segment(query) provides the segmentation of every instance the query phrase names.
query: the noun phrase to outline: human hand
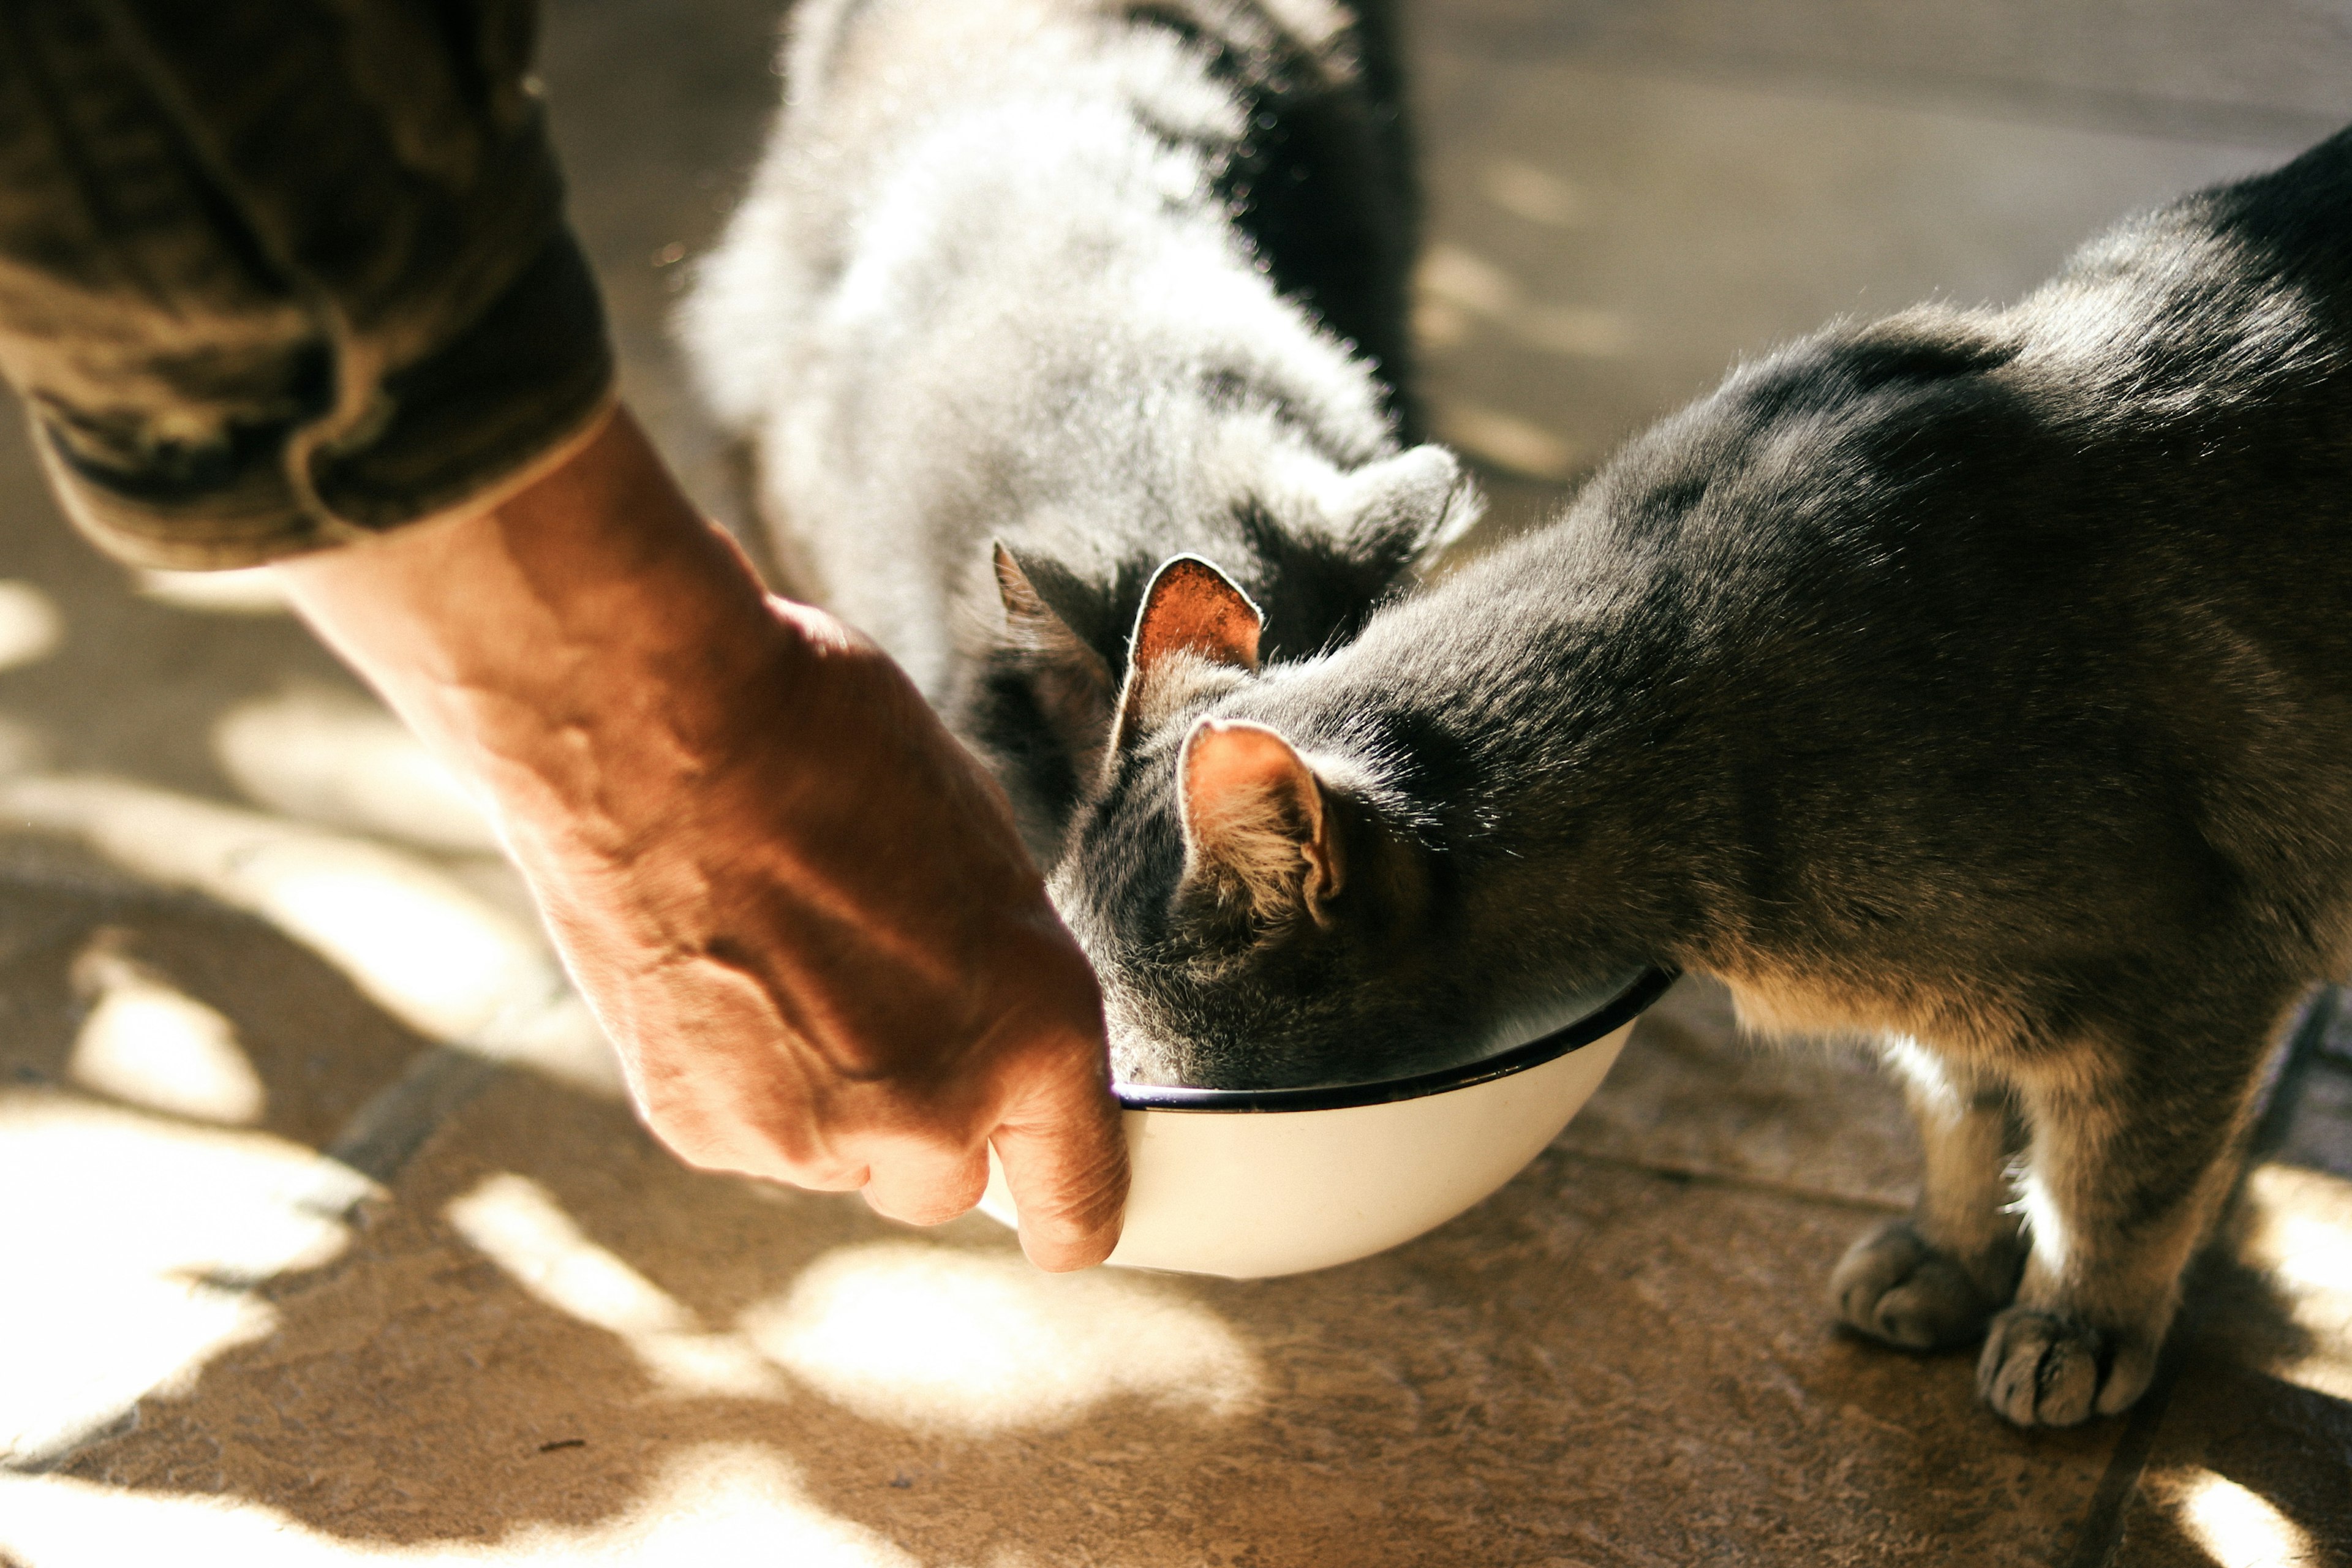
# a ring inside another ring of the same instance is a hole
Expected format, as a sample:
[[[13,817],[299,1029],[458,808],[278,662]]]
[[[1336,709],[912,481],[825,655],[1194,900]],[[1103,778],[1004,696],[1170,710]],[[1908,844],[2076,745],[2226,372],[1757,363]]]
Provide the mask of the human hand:
[[[978,1201],[992,1142],[1022,1213],[1023,1246],[1042,1268],[1099,1262],[1115,1244],[1127,1181],[1124,1139],[1108,1088],[1099,996],[1085,959],[1049,906],[1000,793],[878,648],[820,612],[762,596],[740,554],[691,511],[625,413],[558,468],[487,511],[305,558],[282,569],[298,607],[486,799],[575,975],[620,1050],[637,1106],[654,1131],[689,1163],[820,1188],[861,1188],[880,1212],[922,1224],[951,1217]]]
[[[872,645],[818,611],[770,601],[787,631],[769,701],[736,704],[694,746],[703,758],[614,814],[655,823],[646,834],[581,836],[568,813],[509,828],[572,966],[623,1052],[635,1096],[651,1128],[689,1163],[825,1189],[860,1188],[878,1211],[921,1225],[953,1217],[979,1200],[993,1141],[1023,1216],[1023,1243],[1043,1268],[1098,1262],[1114,1239],[1126,1183],[1124,1143],[1108,1094],[1099,996],[1086,960],[1048,904],[999,790],[942,728],[903,674]]]

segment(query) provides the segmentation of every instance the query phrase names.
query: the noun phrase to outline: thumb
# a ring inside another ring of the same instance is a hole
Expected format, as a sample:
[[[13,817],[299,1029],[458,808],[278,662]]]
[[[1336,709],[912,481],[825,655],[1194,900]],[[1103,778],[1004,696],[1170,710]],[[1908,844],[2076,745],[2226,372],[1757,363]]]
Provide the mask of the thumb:
[[[1109,1092],[1103,1058],[1090,1051],[1083,1056],[1066,1055],[1011,1109],[990,1136],[1020,1215],[1020,1239],[1027,1258],[1039,1268],[1059,1272],[1090,1267],[1107,1258],[1118,1241],[1129,1182],[1127,1142],[1118,1104]]]

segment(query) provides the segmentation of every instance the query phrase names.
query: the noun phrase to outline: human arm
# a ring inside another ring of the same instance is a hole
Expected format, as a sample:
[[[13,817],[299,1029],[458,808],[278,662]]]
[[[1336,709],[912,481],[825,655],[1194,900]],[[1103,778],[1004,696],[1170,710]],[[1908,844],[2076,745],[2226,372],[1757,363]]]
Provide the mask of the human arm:
[[[611,420],[612,361],[593,280],[569,229],[528,66],[533,8],[526,0],[230,0],[194,8],[163,0],[48,0],[0,9],[0,368],[27,401],[38,446],[69,515],[106,548],[136,565],[205,568],[281,561],[303,611],[478,788],[513,845],[588,995],[614,1032],[648,1121],[697,1162],[841,1186],[860,1173],[887,1212],[936,1218],[976,1194],[984,1136],[997,1135],[1044,1262],[1082,1263],[1106,1250],[1124,1179],[1091,980],[1048,910],[991,788],[879,653],[815,612],[765,598],[739,554],[688,507],[625,416]]]
[[[978,1200],[992,1138],[1023,1214],[1023,1244],[1044,1268],[1098,1262],[1115,1241],[1126,1178],[1123,1142],[1107,1087],[1098,995],[1085,960],[1051,910],[998,792],[874,645],[815,610],[766,596],[733,544],[694,513],[625,411],[552,469],[484,513],[298,558],[278,568],[300,612],[459,773],[478,784],[582,985],[622,1054],[634,1097],[653,1130],[689,1163],[823,1188],[860,1187],[882,1212],[920,1223],[950,1217]]]

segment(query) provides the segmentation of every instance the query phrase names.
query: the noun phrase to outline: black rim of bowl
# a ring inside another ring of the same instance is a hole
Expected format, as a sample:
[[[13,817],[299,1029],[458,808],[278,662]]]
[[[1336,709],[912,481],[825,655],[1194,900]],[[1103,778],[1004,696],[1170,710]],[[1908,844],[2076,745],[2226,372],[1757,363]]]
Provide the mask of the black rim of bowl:
[[[1558,1058],[1611,1035],[1654,1004],[1679,977],[1678,970],[1662,967],[1646,970],[1610,1001],[1592,1013],[1509,1050],[1453,1067],[1399,1079],[1365,1083],[1249,1089],[1115,1083],[1112,1089],[1122,1109],[1196,1111],[1300,1111],[1347,1109],[1402,1101],[1461,1089],[1516,1074]]]

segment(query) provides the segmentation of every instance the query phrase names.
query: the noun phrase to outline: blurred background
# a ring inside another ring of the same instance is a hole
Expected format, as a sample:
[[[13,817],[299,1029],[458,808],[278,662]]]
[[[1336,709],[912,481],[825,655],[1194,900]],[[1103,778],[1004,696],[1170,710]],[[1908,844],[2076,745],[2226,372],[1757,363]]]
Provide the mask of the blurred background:
[[[2155,1391],[2131,1416],[2065,1434],[2016,1434],[1973,1405],[1970,1358],[1899,1356],[1832,1330],[1820,1284],[1850,1236],[1908,1203],[1915,1152],[1892,1091],[1849,1055],[1744,1051],[1715,992],[1688,983],[1644,1025],[1602,1094],[1538,1163],[1488,1205],[1406,1249],[1325,1275],[1256,1283],[1032,1273],[984,1219],[915,1234],[874,1220],[860,1204],[686,1173],[647,1142],[620,1103],[609,1059],[469,805],[280,607],[267,573],[166,578],[108,564],[56,517],[12,407],[0,439],[0,1563],[445,1562],[1335,1565],[2336,1563],[2352,1546],[2352,1054],[2325,997],[2273,1083],[2265,1152]],[[1626,435],[1711,385],[1729,364],[1839,315],[2016,298],[2112,218],[2189,188],[2272,165],[2352,118],[2352,7],[2335,0],[1406,0],[1430,217],[1416,318],[1438,429],[1479,466],[1501,530],[1538,518]],[[603,273],[633,400],[703,505],[743,528],[737,468],[681,384],[664,318],[743,184],[778,93],[771,0],[557,0],[542,58],[577,224]]]

